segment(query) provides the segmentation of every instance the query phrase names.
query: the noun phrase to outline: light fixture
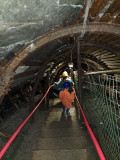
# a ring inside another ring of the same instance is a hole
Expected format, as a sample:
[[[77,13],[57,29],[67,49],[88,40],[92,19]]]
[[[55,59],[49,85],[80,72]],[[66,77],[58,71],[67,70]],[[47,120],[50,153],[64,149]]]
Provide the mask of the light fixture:
[[[73,68],[73,63],[71,62],[68,63],[69,68]]]

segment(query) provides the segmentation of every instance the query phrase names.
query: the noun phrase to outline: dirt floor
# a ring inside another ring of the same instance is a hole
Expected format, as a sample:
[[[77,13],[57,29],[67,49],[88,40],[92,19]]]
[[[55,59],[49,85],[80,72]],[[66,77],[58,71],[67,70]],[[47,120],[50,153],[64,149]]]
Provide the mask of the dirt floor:
[[[34,123],[31,123],[31,119],[28,120],[28,121],[19,134],[13,142],[3,157],[2,160],[29,160],[31,156],[31,152],[34,148],[34,144],[36,143],[37,139],[39,136],[41,128],[45,127],[44,126],[45,121],[49,112],[49,110],[45,110],[44,108],[44,104],[41,104],[40,108],[38,108],[34,114]],[[0,125],[0,131],[4,133],[7,133],[12,135],[23,121],[25,120],[29,112],[29,108],[27,104],[25,104],[25,105],[21,107],[22,108],[14,113],[7,115],[9,116],[5,118],[3,123],[1,124]],[[0,136],[0,151],[6,143],[9,139],[9,138],[2,136]]]

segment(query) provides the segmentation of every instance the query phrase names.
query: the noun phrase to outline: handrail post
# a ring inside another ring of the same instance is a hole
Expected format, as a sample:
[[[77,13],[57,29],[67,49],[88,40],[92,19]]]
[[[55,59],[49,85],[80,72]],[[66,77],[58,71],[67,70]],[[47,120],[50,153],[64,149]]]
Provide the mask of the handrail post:
[[[50,83],[50,71],[48,71],[47,74],[47,81],[46,84],[47,82],[47,87],[49,87]],[[46,107],[49,108],[49,92],[46,97]]]
[[[80,46],[80,42],[79,40],[77,45],[78,53],[78,58],[77,56],[78,62],[77,61],[78,69],[78,85],[79,93],[78,91],[79,97],[79,101],[82,107],[82,74],[81,63],[81,59]]]
[[[82,74],[81,63],[81,59],[80,46],[80,40],[78,40],[77,45],[77,52],[78,52],[77,56],[77,60],[78,72],[78,93],[79,101],[81,105],[82,106],[83,106],[82,103]],[[81,121],[83,121],[82,116],[80,111],[80,117]]]

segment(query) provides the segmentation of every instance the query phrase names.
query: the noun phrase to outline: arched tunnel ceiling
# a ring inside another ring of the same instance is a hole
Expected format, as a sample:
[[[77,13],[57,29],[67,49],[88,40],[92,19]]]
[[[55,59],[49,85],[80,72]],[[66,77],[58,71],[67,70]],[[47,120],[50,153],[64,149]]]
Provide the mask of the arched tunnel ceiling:
[[[71,54],[74,63],[76,67],[77,54],[76,41],[81,32],[85,9],[86,4],[81,0],[57,0],[41,1],[37,0],[31,1],[29,3],[25,0],[21,1],[17,0],[2,1],[0,3],[0,9],[1,13],[0,18],[1,25],[0,32],[1,39],[0,40],[0,59],[1,77],[0,81],[1,85],[0,90],[1,92],[0,97],[8,92],[8,88],[23,85],[29,81],[34,80],[39,70],[43,70],[46,72],[53,69],[61,63],[64,62],[66,66],[70,60]],[[86,29],[86,33],[81,45],[82,62],[83,66],[87,64],[91,70],[113,69],[120,68],[120,5],[120,1],[116,0],[98,0],[96,1],[92,1],[91,7],[89,12],[87,28]],[[44,72],[44,76],[46,75]]]

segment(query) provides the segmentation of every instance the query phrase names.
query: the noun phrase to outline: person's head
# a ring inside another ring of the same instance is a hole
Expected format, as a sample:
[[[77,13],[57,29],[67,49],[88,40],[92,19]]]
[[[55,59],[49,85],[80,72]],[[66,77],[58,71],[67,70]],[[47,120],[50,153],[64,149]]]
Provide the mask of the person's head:
[[[70,86],[70,82],[64,82],[63,85],[64,88],[69,88]]]
[[[65,80],[68,76],[68,74],[65,70],[62,74],[62,76]]]

